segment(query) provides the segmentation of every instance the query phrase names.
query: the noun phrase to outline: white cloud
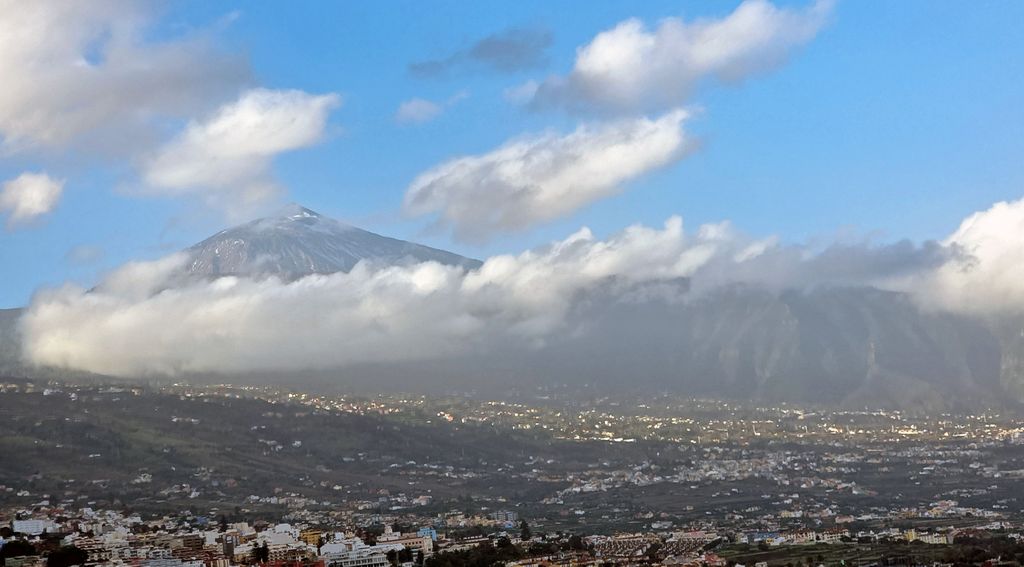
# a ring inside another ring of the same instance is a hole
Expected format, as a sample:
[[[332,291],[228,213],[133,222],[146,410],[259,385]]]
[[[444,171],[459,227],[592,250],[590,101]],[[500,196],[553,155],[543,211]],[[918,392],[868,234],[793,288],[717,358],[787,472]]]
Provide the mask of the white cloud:
[[[491,258],[475,271],[430,262],[409,266],[377,268],[361,263],[352,272],[309,276],[292,282],[227,277],[212,281],[179,279],[188,257],[179,254],[154,262],[134,263],[114,272],[92,291],[70,285],[38,293],[22,321],[25,354],[32,362],[122,376],[158,373],[324,368],[369,362],[387,362],[434,358],[513,345],[537,346],[565,327],[566,315],[579,292],[615,280],[625,285],[688,276],[708,259],[714,245],[684,235],[680,218],[674,217],[661,230],[636,226],[602,242],[585,229],[544,249]]]
[[[334,94],[313,95],[297,90],[279,90],[253,89],[242,94],[238,100],[223,106],[207,119],[190,123],[182,133],[143,161],[143,178],[148,191],[163,194],[198,194],[209,203],[227,209],[244,209],[277,193],[279,189],[273,179],[271,168],[274,157],[281,153],[313,145],[322,139],[330,111],[340,104],[340,97]]]
[[[975,213],[965,219],[956,231],[943,241],[943,245],[958,252],[953,258],[934,271],[908,279],[904,286],[908,291],[915,291],[927,305],[959,312],[989,315],[1024,313],[1024,199],[1018,201],[997,203],[987,210]]]
[[[423,123],[431,121],[440,115],[443,111],[443,107],[436,103],[420,98],[414,98],[400,104],[395,116],[396,121],[400,123]]]
[[[220,54],[203,35],[154,42],[146,38],[153,15],[147,3],[112,0],[85,2],[0,0],[0,77],[4,77],[0,95],[0,148],[8,152],[75,146],[93,152],[130,152],[154,139],[154,128],[163,121],[186,117],[233,93],[249,79],[249,70],[243,59]]]
[[[548,134],[514,140],[487,154],[456,158],[424,172],[413,181],[405,194],[404,209],[407,214],[418,215],[438,214],[440,223],[452,226],[457,237],[465,239],[483,239],[497,231],[521,229],[567,215],[595,201],[620,192],[624,182],[681,159],[694,146],[681,127],[688,113],[677,109],[656,119],[641,118],[584,126],[567,135]]]
[[[687,22],[679,18],[666,18],[652,31],[639,19],[625,20],[613,28],[600,33],[588,44],[578,49],[574,67],[567,76],[553,76],[540,84],[533,99],[535,104],[580,108],[633,111],[675,107],[684,103],[695,86],[707,77],[726,82],[734,82],[771,68],[784,61],[793,50],[811,40],[826,22],[831,11],[831,0],[820,0],[803,10],[776,7],[766,0],[746,0],[729,15],[721,19],[704,19]]]
[[[432,121],[441,115],[446,110],[456,105],[469,97],[468,91],[462,90],[454,94],[442,103],[438,103],[420,98],[414,98],[401,103],[395,115],[396,122],[403,124],[420,124]]]
[[[44,173],[34,173],[26,172],[14,179],[4,183],[0,194],[0,212],[4,212],[8,215],[7,224],[9,228],[31,221],[53,210],[59,201],[63,191],[64,180],[55,179]]]

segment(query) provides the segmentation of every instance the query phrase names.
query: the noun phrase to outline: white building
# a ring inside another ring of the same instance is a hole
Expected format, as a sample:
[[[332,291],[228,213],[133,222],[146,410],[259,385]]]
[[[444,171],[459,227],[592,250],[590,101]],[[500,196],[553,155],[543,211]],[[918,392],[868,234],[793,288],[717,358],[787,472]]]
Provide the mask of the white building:
[[[360,538],[346,538],[341,534],[336,534],[334,541],[324,544],[320,549],[321,556],[327,567],[387,567],[390,563],[387,557],[387,552],[393,550],[397,552],[402,546],[388,545],[367,546]]]
[[[22,533],[27,535],[36,536],[40,535],[45,531],[51,531],[55,530],[57,526],[53,521],[36,519],[31,519],[27,520],[13,520],[12,529],[15,533]]]

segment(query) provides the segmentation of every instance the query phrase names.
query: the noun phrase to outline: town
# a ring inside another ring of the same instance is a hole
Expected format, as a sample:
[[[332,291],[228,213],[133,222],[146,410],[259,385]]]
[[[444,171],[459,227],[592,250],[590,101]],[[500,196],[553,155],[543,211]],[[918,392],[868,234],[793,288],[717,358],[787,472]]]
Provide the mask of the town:
[[[526,521],[517,521],[515,512],[499,511],[484,517],[450,513],[434,519],[433,524],[405,531],[399,525],[335,532],[320,519],[312,523],[229,522],[223,515],[218,519],[186,515],[145,520],[138,516],[87,508],[70,510],[43,505],[20,512],[0,530],[3,536],[0,554],[8,566],[61,565],[141,565],[155,567],[221,567],[252,564],[279,566],[318,565],[351,567],[402,565],[437,565],[468,564],[467,559],[501,562],[507,565],[591,565],[624,564],[736,566],[739,555],[785,558],[802,557],[819,564],[845,555],[851,558],[881,550],[911,556],[958,559],[957,546],[983,542],[1024,552],[1020,534],[1008,522],[996,521],[983,526],[929,531],[890,529],[855,532],[843,527],[766,532],[715,531],[711,529],[582,536],[560,532],[534,535]],[[763,559],[754,565],[770,565]]]
[[[91,564],[223,566],[257,563],[288,565],[638,564],[780,566],[809,563],[831,565],[967,563],[1015,558],[1024,510],[1024,421],[998,414],[927,417],[898,412],[830,410],[790,406],[768,407],[660,396],[647,399],[589,398],[543,390],[484,400],[470,396],[330,395],[254,386],[84,384],[11,380],[1,385],[0,534],[6,565],[52,565],[78,557]]]

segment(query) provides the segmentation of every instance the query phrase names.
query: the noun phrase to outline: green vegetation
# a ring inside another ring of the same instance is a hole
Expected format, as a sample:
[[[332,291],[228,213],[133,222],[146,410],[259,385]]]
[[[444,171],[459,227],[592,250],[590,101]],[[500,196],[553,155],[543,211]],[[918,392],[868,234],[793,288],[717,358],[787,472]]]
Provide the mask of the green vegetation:
[[[83,550],[74,546],[63,546],[58,549],[48,554],[46,563],[47,567],[68,567],[85,564],[88,559],[88,554]]]
[[[5,543],[0,549],[0,565],[5,565],[7,558],[26,556],[33,556],[38,555],[37,551],[31,543],[23,540],[13,540]]]
[[[516,560],[525,556],[523,552],[518,546],[512,545],[507,539],[501,538],[495,546],[487,542],[471,549],[449,553],[443,553],[435,555],[426,560],[425,567],[486,567]]]
[[[792,546],[764,547],[744,544],[722,546],[715,551],[731,564],[751,565],[758,562],[766,562],[771,567],[795,567],[823,565],[831,567],[867,565],[920,565],[938,563],[958,565],[977,565],[987,560],[998,558],[1002,560],[1024,564],[1024,545],[1006,537],[1001,536],[983,540],[968,538],[958,538],[954,545],[936,545],[898,540],[869,543],[822,544]]]

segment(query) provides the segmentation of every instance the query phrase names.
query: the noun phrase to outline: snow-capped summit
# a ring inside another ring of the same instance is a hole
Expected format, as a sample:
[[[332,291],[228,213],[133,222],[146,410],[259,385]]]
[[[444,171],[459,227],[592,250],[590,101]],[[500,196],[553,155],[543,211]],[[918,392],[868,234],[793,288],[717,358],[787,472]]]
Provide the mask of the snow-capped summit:
[[[275,215],[255,220],[220,232],[188,249],[190,256],[189,273],[214,277],[228,275],[276,275],[289,280],[311,274],[324,274],[350,270],[362,259],[389,265],[427,261],[469,267],[478,266],[479,262],[453,253],[379,235],[338,221],[293,203]]]
[[[290,219],[311,218],[321,218],[321,215],[296,203],[292,203],[282,208],[277,217],[281,218],[286,217]]]

